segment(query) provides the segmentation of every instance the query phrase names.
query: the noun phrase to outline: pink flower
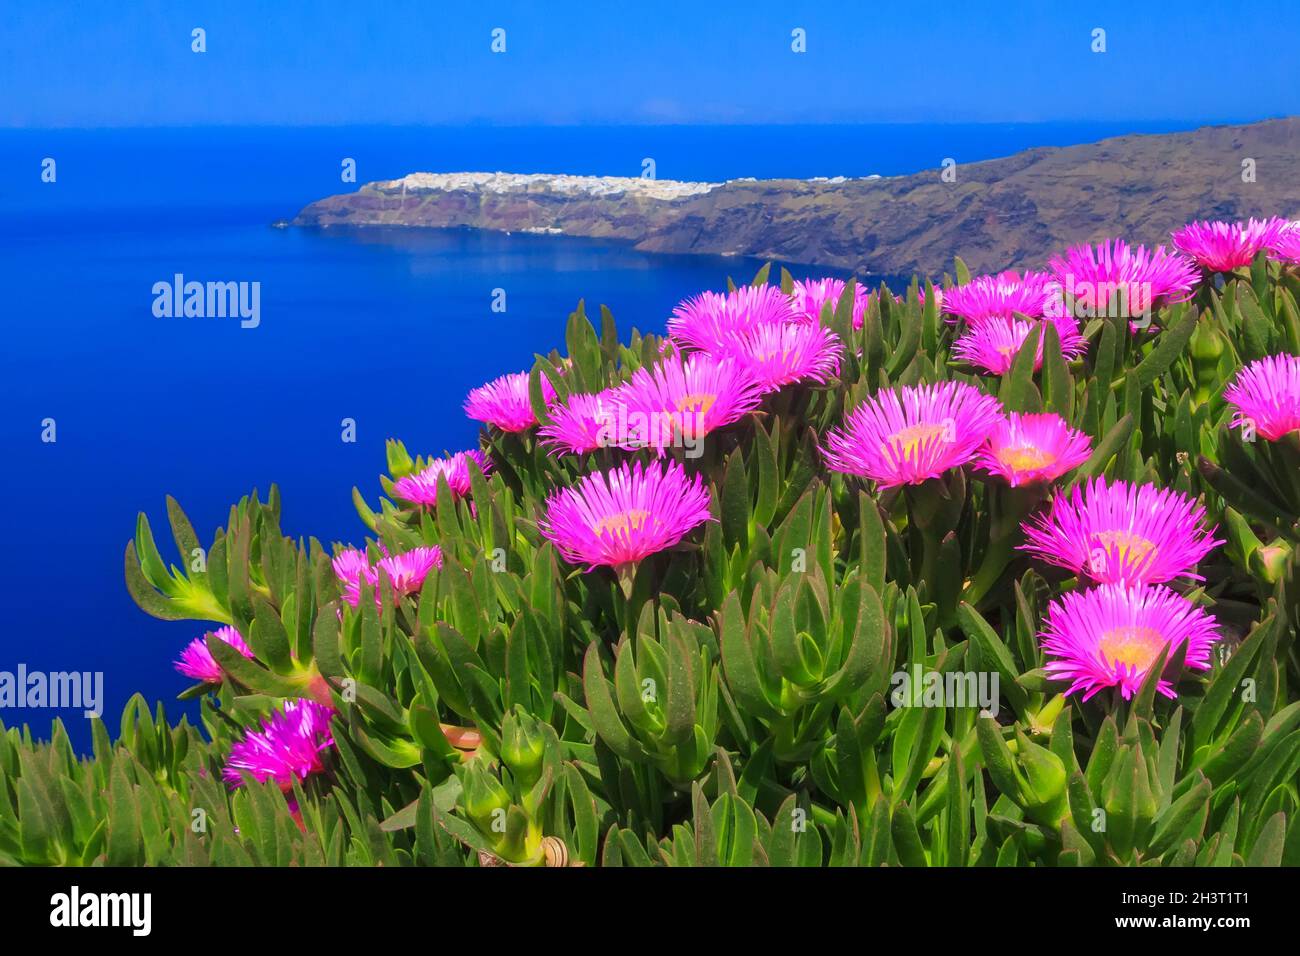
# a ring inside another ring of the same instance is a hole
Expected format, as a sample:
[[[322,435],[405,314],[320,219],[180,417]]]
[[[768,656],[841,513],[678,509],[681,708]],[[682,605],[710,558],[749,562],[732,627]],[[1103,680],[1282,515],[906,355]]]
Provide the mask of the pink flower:
[[[786,385],[809,381],[824,384],[838,373],[842,345],[835,333],[817,324],[762,324],[739,335],[728,354],[736,358],[740,366],[755,378],[764,392],[776,391]]]
[[[343,586],[342,600],[354,608],[359,606],[362,584],[366,583],[373,589],[376,606],[382,606],[382,595],[379,587],[381,570],[387,574],[395,595],[399,597],[418,593],[430,571],[443,566],[443,557],[440,547],[435,545],[418,547],[394,556],[384,551],[384,556],[372,567],[365,552],[355,549],[346,549],[333,559],[333,570]]]
[[[662,455],[667,448],[678,442],[689,444],[720,428],[737,421],[759,405],[762,393],[760,383],[735,358],[719,358],[707,353],[697,353],[684,360],[679,357],[669,357],[653,368],[642,367],[635,372],[629,382],[618,390],[619,419],[614,429],[619,447],[652,447]]]
[[[205,636],[192,640],[183,650],[179,658],[174,665],[177,671],[190,678],[208,684],[221,684],[223,677],[223,672],[208,648]],[[213,632],[217,638],[234,648],[246,658],[253,659],[253,652],[237,629],[231,626],[222,626]]]
[[[359,588],[360,583],[363,579],[369,581],[372,585],[377,582],[377,577],[365,552],[354,548],[349,548],[342,551],[332,559],[332,567],[336,576],[345,589]]]
[[[1287,354],[1266,357],[1251,363],[1238,373],[1232,384],[1224,392],[1224,399],[1237,410],[1231,424],[1235,427],[1251,427],[1268,441],[1277,441],[1287,434],[1300,429],[1300,357]]]
[[[679,345],[702,351],[725,350],[739,333],[760,324],[800,321],[790,297],[782,293],[778,287],[770,285],[741,287],[725,295],[709,291],[679,304],[667,322],[669,336]]]
[[[869,478],[883,487],[921,483],[972,459],[1002,414],[998,400],[965,383],[946,382],[882,392],[864,401],[846,417],[841,429],[829,431],[823,452],[830,469]]]
[[[549,446],[553,454],[564,453],[582,454],[615,444],[612,430],[618,418],[622,400],[618,390],[609,389],[596,394],[571,393],[563,402],[553,405],[549,410],[550,422],[540,428],[538,433],[542,443]]]
[[[1169,303],[1188,300],[1200,279],[1200,272],[1192,261],[1161,246],[1151,252],[1142,246],[1131,247],[1122,240],[1115,239],[1093,246],[1086,244],[1072,247],[1048,263],[1067,299],[1073,299],[1076,317],[1112,316],[1133,318]],[[1061,306],[1051,303],[1048,314],[1059,314]]]
[[[1291,264],[1300,264],[1300,221],[1290,221],[1284,229],[1280,230],[1270,249],[1270,258]]]
[[[1023,414],[1013,412],[993,426],[986,445],[980,449],[976,461],[978,468],[1003,478],[1013,487],[1031,483],[1052,481],[1086,461],[1092,452],[1087,434],[1069,427],[1061,417],[1053,413]]]
[[[334,712],[329,708],[307,698],[285,701],[282,710],[272,713],[257,730],[247,729],[242,740],[234,744],[222,776],[232,788],[242,786],[244,773],[250,774],[259,782],[273,781],[284,791],[291,790],[294,779],[301,780],[324,770],[323,753],[333,745],[329,723]]]
[[[1194,570],[1201,559],[1222,542],[1204,528],[1205,512],[1193,499],[1174,490],[1161,490],[1150,484],[1134,485],[1120,481],[1108,485],[1103,477],[1084,485],[1076,487],[1069,497],[1057,491],[1049,510],[1030,519],[1023,527],[1027,541],[1019,548],[1049,564],[1059,566],[1098,583],[1162,583],[1182,576],[1199,579]]]
[[[397,497],[414,504],[432,507],[436,506],[439,478],[445,478],[453,499],[467,497],[472,489],[469,466],[471,460],[485,476],[491,471],[492,463],[485,454],[477,450],[458,452],[446,458],[433,460],[420,472],[402,477],[393,483],[393,492]]]
[[[384,557],[376,563],[376,580],[380,571],[386,573],[396,594],[403,596],[411,595],[419,592],[429,571],[443,566],[442,550],[436,545],[418,547],[398,555]]]
[[[834,278],[795,280],[792,286],[790,297],[798,320],[804,323],[820,324],[823,308],[828,305],[832,314],[839,302],[847,285],[845,280]],[[853,329],[861,329],[864,321],[864,315],[869,303],[869,292],[859,283],[855,283],[852,312]]]
[[[1203,671],[1210,668],[1210,651],[1218,638],[1215,619],[1203,609],[1164,586],[1105,584],[1088,590],[1068,592],[1048,606],[1041,642],[1044,651],[1055,658],[1044,665],[1049,677],[1071,681],[1067,694],[1082,692],[1085,701],[1106,687],[1119,687],[1123,698],[1130,699],[1139,689],[1162,652],[1168,647],[1166,662],[1185,646],[1185,666]],[[1166,697],[1175,697],[1171,682],[1160,678],[1156,689]]]
[[[464,405],[468,417],[492,425],[505,432],[524,432],[538,423],[529,398],[530,372],[521,372],[507,375],[471,390]],[[555,400],[556,394],[547,375],[541,374],[540,379],[544,400],[548,405]]]
[[[1218,272],[1227,272],[1237,268],[1249,266],[1258,252],[1272,247],[1288,224],[1287,220],[1274,217],[1266,220],[1249,219],[1246,223],[1215,221],[1198,221],[1189,224],[1171,234],[1174,247],[1190,256],[1205,269]]]
[[[992,318],[1011,320],[1017,314],[1023,317],[1036,318],[1043,316],[1051,300],[1060,296],[1060,291],[1052,276],[1045,272],[1028,271],[1022,276],[1015,271],[1008,271],[995,275],[980,276],[963,285],[948,289],[942,300],[942,310],[948,314],[972,323]]]
[[[1081,355],[1087,348],[1087,341],[1080,332],[1077,321],[1072,316],[1064,315],[1033,322],[996,317],[974,320],[954,343],[952,351],[953,357],[995,375],[1004,375],[1010,370],[1021,347],[1032,331],[1050,321],[1057,329],[1063,358],[1069,361]],[[1041,369],[1045,347],[1046,331],[1040,333],[1036,349],[1035,370]]]
[[[647,556],[677,545],[685,535],[702,523],[713,519],[709,511],[711,496],[701,477],[688,479],[681,465],[674,463],[644,467],[638,461],[604,473],[594,473],[581,478],[575,487],[558,490],[548,499],[546,513],[538,522],[538,528],[568,562],[588,565],[588,570],[607,565],[624,573]]]

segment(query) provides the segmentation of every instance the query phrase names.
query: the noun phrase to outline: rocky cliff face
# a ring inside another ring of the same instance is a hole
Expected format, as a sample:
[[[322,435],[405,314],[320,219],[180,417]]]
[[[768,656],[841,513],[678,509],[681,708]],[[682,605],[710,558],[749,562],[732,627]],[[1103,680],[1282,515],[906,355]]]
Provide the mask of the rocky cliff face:
[[[622,178],[488,173],[414,174],[315,202],[298,213],[295,225],[451,227],[548,233],[628,241],[647,251],[753,256],[842,268],[869,274],[942,274],[957,253],[976,271],[1042,266],[1045,257],[1068,244],[1120,235],[1145,244],[1167,242],[1169,231],[1192,219],[1279,215],[1300,218],[1300,117],[1237,126],[1208,127],[1184,133],[1119,137],[1077,147],[1033,149],[1010,157],[955,168],[956,182],[943,182],[938,169],[893,178],[741,181],[689,183]]]

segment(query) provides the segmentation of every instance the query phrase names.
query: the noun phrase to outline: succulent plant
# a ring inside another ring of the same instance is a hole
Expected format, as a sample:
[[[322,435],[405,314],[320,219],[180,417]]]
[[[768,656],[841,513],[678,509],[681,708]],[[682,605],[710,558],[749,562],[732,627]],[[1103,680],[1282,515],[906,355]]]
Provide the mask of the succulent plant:
[[[1238,256],[1222,243],[1260,237],[1207,228],[1182,237],[1225,270],[1159,250],[1079,247],[1052,262],[1053,273],[971,278],[961,260],[939,286],[914,280],[903,297],[835,281],[796,285],[788,274],[684,303],[665,338],[633,332],[624,344],[607,309],[593,323],[581,304],[566,323],[565,348],[474,392],[467,410],[486,421],[480,448],[439,459],[390,440],[379,502],[352,492],[368,541],[330,547],[281,534],[279,495],[245,497],[204,546],[177,502],[166,500],[180,564],[167,566],[143,513],[126,552],[126,586],[143,611],[166,620],[194,620],[203,643],[186,651],[203,726],[175,725],[133,698],[115,743],[97,720],[93,754],[78,757],[59,723],[42,743],[26,728],[0,732],[0,864],[674,865],[1268,865],[1300,863],[1300,668],[1295,651],[1300,618],[1300,431],[1283,427],[1299,414],[1300,278],[1292,262],[1261,247]],[[1097,292],[1118,262],[1147,286]],[[995,320],[978,363],[956,342]],[[1178,528],[1149,532],[1131,514],[1155,507]],[[1087,514],[1068,527],[1064,515],[1076,488],[1090,495]],[[784,326],[821,326],[811,353]],[[1047,318],[1053,279],[1070,314]]]

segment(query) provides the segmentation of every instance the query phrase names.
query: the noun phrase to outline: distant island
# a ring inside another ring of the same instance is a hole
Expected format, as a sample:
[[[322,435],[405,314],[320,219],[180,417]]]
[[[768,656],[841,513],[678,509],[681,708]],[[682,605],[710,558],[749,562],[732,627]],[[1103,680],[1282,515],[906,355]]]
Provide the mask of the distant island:
[[[1182,133],[1124,136],[1067,148],[1037,148],[999,159],[954,166],[945,180],[940,166],[907,176],[797,180],[736,179],[718,184],[633,178],[501,173],[416,173],[310,203],[291,222],[297,226],[467,228],[622,240],[652,252],[749,256],[833,267],[873,275],[942,274],[958,251],[972,269],[983,271],[1040,266],[1047,255],[1067,245],[1118,235],[1147,244],[1167,242],[1169,230],[1195,219],[1231,219],[1280,214],[1300,219],[1300,116],[1243,125],[1206,127]]]

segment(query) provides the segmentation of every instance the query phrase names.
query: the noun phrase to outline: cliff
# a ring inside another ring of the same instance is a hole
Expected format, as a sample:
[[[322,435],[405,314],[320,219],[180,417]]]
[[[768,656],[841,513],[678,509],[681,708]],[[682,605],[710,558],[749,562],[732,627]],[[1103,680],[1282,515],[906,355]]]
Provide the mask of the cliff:
[[[941,274],[957,253],[976,271],[1041,266],[1046,255],[1069,244],[1119,235],[1144,244],[1167,242],[1169,230],[1193,219],[1281,215],[1300,218],[1300,116],[1239,126],[1215,126],[1175,134],[1123,136],[1076,147],[1032,149],[1009,157],[956,167],[956,182],[943,182],[938,168],[907,176],[800,180],[735,180],[722,183],[694,183],[626,178],[491,173],[411,174],[401,179],[370,183],[353,192],[310,203],[292,222],[301,226],[409,226],[534,232],[622,240],[648,251],[752,256],[842,268],[868,274]],[[1243,181],[1243,161],[1253,160],[1254,181]]]

